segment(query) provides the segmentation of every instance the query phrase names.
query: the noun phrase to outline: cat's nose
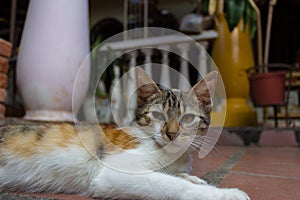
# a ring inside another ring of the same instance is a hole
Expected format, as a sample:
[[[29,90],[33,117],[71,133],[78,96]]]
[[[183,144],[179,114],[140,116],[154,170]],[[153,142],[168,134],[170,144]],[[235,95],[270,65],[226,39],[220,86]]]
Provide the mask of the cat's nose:
[[[167,124],[166,128],[167,128],[166,134],[167,136],[171,141],[176,139],[178,135],[179,131],[179,122],[175,119],[170,119],[168,123]]]
[[[171,141],[177,138],[178,134],[178,132],[167,132],[166,134],[167,136]]]

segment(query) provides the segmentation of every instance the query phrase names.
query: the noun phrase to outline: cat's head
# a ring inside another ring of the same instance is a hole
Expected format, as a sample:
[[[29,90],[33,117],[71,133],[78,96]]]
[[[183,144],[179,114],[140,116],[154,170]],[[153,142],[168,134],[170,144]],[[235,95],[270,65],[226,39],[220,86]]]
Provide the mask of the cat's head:
[[[155,82],[148,76],[144,70],[138,67],[136,70],[137,76],[137,99],[138,105],[136,115],[136,122],[138,126],[150,135],[158,145],[163,147],[169,145],[180,148],[189,144],[191,148],[199,148],[201,145],[201,138],[206,132],[210,123],[210,114],[212,107],[212,97],[215,91],[217,83],[218,75],[216,71],[211,72],[205,76],[203,80],[199,81],[190,91],[184,91],[173,89],[168,89],[157,86]]]

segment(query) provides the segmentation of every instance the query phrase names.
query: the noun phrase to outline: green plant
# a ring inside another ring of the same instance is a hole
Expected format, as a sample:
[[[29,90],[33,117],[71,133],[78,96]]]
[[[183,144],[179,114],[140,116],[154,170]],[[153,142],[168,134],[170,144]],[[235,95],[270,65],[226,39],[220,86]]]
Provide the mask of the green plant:
[[[244,31],[246,26],[249,22],[250,28],[250,33],[252,38],[254,37],[257,29],[257,24],[256,19],[257,21],[257,16],[255,11],[251,5],[250,1],[248,0],[224,0],[224,6],[223,4],[224,9],[224,13],[228,24],[229,30],[231,31],[237,26],[241,19],[243,20],[243,29]],[[202,6],[203,12],[208,13],[209,9],[209,5],[211,4],[215,5],[217,0],[198,0],[198,1]]]

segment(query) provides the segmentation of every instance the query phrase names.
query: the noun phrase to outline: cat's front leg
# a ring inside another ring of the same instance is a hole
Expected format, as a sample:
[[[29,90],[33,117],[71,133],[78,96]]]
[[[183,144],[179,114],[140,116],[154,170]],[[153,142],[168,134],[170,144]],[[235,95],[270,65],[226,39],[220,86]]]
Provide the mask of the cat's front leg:
[[[234,188],[227,189],[225,188],[217,188],[211,185],[207,185],[209,184],[204,180],[199,178],[200,177],[190,175],[186,173],[178,173],[177,176],[184,179],[201,187],[201,191],[205,191],[204,192],[206,195],[205,199],[208,200],[250,200],[250,197],[244,192],[238,189]],[[200,186],[203,185],[203,187]]]
[[[195,184],[206,184],[208,183],[204,180],[196,176],[193,176],[186,173],[178,173],[175,175],[191,182]]]
[[[181,178],[157,172],[141,173],[142,174],[117,171],[110,169],[103,169],[100,174],[94,177],[90,185],[88,193],[90,196],[111,199],[144,199],[159,200],[163,199],[168,200],[240,200],[249,200],[250,198],[243,192],[237,189],[219,189],[213,186],[207,185],[200,185],[194,184]]]
[[[217,197],[213,198],[219,200],[250,200],[250,197],[244,192],[236,188],[226,189],[220,189],[216,188],[219,190]]]

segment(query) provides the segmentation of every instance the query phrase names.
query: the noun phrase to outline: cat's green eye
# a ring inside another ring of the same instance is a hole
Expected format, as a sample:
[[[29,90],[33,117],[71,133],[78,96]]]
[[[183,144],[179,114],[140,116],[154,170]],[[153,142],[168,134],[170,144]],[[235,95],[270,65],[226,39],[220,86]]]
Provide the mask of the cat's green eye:
[[[193,122],[195,118],[195,115],[193,114],[187,114],[183,116],[182,117],[180,121],[183,123],[189,124]]]
[[[152,114],[153,117],[158,120],[162,121],[166,121],[166,118],[164,113],[156,111],[153,111]]]

